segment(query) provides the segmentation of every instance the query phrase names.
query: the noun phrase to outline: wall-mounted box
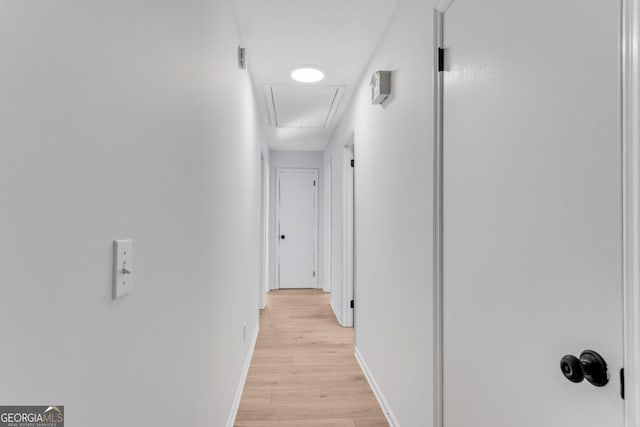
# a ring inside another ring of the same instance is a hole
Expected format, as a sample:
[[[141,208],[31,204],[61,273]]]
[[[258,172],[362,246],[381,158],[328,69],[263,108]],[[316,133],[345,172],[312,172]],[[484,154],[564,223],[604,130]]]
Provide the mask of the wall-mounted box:
[[[372,104],[382,104],[388,97],[391,93],[391,71],[376,71],[373,75],[371,79],[371,100]]]

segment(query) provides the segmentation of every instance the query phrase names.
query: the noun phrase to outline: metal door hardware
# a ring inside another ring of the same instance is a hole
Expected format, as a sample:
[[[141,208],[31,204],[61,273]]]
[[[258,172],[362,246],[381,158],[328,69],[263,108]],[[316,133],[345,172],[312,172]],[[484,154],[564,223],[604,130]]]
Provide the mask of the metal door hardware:
[[[597,352],[590,350],[584,350],[581,354],[579,359],[572,355],[565,355],[561,360],[560,366],[563,374],[570,382],[579,383],[585,379],[594,386],[601,387],[606,385],[609,380],[609,376],[606,362]]]

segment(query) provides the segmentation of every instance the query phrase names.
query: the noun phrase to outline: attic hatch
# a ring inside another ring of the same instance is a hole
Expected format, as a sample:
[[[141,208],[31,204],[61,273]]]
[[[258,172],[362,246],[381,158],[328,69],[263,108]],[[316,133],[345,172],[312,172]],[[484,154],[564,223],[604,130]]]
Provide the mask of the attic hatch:
[[[288,85],[270,85],[265,87],[265,94],[270,118],[272,126],[279,128],[328,128],[331,123],[339,105],[344,91],[344,87],[336,86],[310,86]]]

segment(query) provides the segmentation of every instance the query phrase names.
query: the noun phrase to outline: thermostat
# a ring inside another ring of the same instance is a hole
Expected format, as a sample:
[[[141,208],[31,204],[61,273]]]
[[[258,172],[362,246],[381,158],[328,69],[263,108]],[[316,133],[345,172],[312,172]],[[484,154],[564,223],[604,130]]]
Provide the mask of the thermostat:
[[[372,104],[380,104],[385,101],[391,93],[391,71],[376,71],[373,75],[371,79],[371,100]]]

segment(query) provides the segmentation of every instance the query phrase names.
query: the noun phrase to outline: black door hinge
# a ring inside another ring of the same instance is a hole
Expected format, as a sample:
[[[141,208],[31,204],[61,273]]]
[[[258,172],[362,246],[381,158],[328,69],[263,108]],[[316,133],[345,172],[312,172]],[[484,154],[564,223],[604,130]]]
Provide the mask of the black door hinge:
[[[443,48],[438,48],[438,61],[437,68],[439,72],[445,70],[445,49]]]
[[[351,159],[350,163],[351,167],[354,167],[354,162],[355,164],[354,159]]]
[[[314,270],[313,272],[313,276],[315,279],[316,275],[316,273]]]
[[[350,308],[353,309],[354,307],[354,302],[353,298],[350,302]]]
[[[620,375],[621,391],[621,398],[624,399],[625,399],[625,380],[624,369],[623,367],[620,371]]]
[[[316,184],[316,180],[313,181],[313,185],[315,188]]]

